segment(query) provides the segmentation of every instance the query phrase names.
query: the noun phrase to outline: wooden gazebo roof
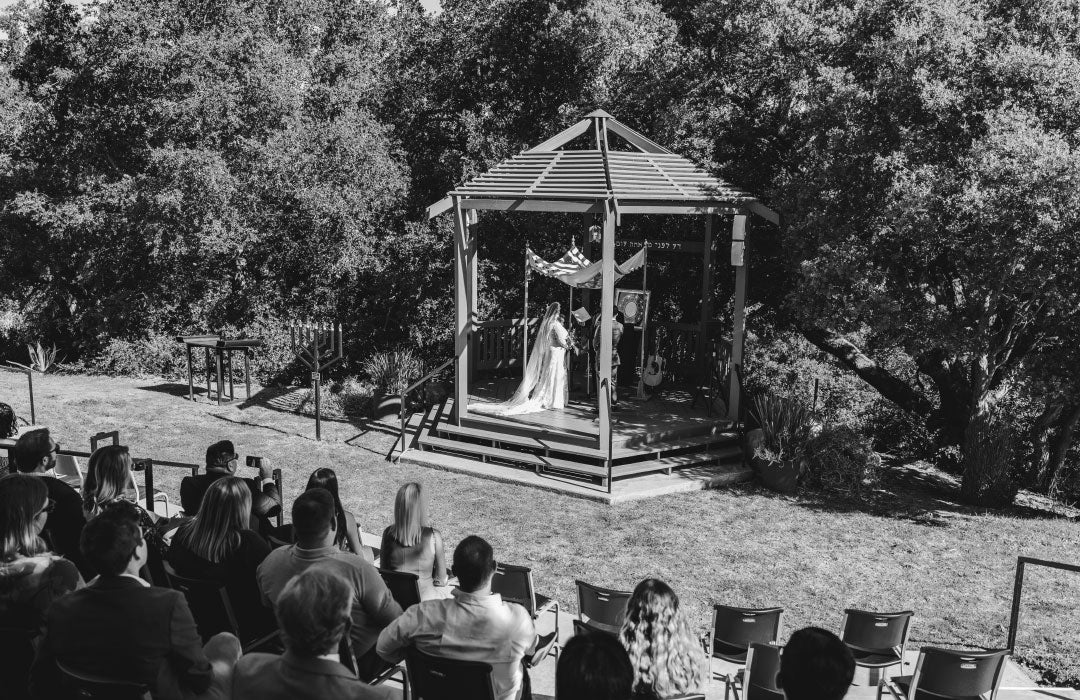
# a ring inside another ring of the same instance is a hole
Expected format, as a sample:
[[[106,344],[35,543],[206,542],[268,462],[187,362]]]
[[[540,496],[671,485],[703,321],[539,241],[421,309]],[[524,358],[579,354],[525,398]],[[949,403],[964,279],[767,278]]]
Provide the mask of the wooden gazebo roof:
[[[759,202],[755,196],[731,185],[621,123],[602,110],[597,110],[551,139],[508,159],[450,191],[445,199],[429,207],[428,214],[432,218],[450,209],[453,197],[472,202],[475,209],[591,211],[606,200],[612,200],[617,210],[632,213],[695,213],[725,209],[750,212],[779,224],[779,215]],[[569,150],[563,147],[590,130],[594,131],[597,149]],[[620,137],[636,149],[632,151],[613,151],[608,148],[608,132]]]

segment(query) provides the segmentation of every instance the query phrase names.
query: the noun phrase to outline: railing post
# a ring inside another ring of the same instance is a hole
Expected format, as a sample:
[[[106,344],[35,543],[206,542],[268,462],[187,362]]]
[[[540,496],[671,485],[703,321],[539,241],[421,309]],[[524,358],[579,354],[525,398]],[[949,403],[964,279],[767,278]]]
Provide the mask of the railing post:
[[[1018,556],[1015,576],[1007,643],[1007,647],[1011,653],[1014,648],[1018,629],[1021,599],[1026,558]]]
[[[153,460],[149,458],[140,461],[145,471],[144,476],[144,488],[145,492],[144,497],[146,502],[147,510],[152,513],[154,512],[154,487],[153,464]]]
[[[28,370],[27,373],[29,396],[31,419],[31,425],[36,425],[36,416],[33,387],[32,372]]]

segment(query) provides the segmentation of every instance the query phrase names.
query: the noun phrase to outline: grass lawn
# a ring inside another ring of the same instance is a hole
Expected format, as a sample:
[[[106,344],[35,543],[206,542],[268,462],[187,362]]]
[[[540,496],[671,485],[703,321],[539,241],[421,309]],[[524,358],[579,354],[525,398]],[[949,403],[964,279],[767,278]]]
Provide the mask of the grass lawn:
[[[86,450],[91,433],[117,428],[135,455],[201,463],[206,447],[217,439],[233,439],[241,454],[263,454],[284,471],[286,500],[296,497],[313,468],[334,467],[343,483],[343,499],[366,531],[378,533],[391,521],[394,493],[405,481],[421,481],[433,496],[434,518],[449,544],[472,532],[488,538],[500,559],[533,567],[539,590],[575,610],[575,579],[628,590],[645,576],[659,576],[674,586],[697,626],[706,628],[711,603],[786,607],[786,632],[811,623],[838,631],[845,607],[915,611],[914,644],[1005,646],[1016,556],[1022,555],[1080,564],[1080,523],[1051,513],[1039,499],[1025,495],[1020,506],[1007,513],[977,513],[954,503],[955,483],[948,477],[920,465],[890,465],[882,490],[866,503],[847,502],[819,493],[793,499],[775,496],[752,485],[608,506],[519,486],[491,482],[416,466],[391,464],[383,460],[397,434],[389,423],[324,422],[322,443],[314,442],[314,420],[288,412],[289,396],[267,391],[247,405],[218,407],[203,400],[194,405],[186,400],[186,386],[162,381],[39,375],[35,380],[39,423],[49,426],[63,446]],[[1080,575],[1030,573],[1016,656],[1057,684],[1080,684]],[[13,404],[20,415],[29,414],[23,378],[0,373],[0,400]],[[179,474],[155,473],[159,488],[178,498]]]

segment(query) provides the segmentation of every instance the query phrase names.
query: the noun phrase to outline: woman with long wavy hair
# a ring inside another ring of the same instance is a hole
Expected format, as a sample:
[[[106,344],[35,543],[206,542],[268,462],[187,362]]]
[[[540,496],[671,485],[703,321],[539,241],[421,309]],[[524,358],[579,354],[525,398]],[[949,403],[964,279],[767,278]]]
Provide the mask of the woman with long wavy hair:
[[[403,485],[397,493],[394,510],[394,523],[386,528],[382,536],[380,559],[381,568],[417,574],[421,600],[447,598],[449,593],[444,544],[440,532],[431,526],[428,516],[428,502],[420,484],[414,482]]]
[[[133,484],[131,476],[132,461],[127,447],[122,445],[107,445],[97,449],[90,457],[82,490],[83,509],[85,517],[89,519],[99,514],[107,504],[122,498],[126,498],[128,490]]]
[[[272,625],[272,615],[261,604],[261,595],[257,585],[256,570],[270,552],[270,546],[258,533],[250,529],[252,501],[251,490],[242,478],[229,476],[214,481],[204,494],[198,513],[192,520],[178,528],[165,559],[183,577],[215,581],[224,584],[242,628],[262,632]]]
[[[659,579],[644,579],[635,589],[627,605],[626,615],[619,635],[634,668],[634,692],[645,697],[653,696],[661,699],[693,692],[700,692],[704,677],[705,657],[700,645],[694,638],[684,617],[680,611],[678,597],[668,585]]]
[[[41,479],[25,474],[11,474],[0,478],[0,625],[24,629],[35,635],[42,629],[48,608],[54,599],[83,586],[83,580],[73,563],[49,551],[47,544],[40,536],[53,505],[45,483]]]

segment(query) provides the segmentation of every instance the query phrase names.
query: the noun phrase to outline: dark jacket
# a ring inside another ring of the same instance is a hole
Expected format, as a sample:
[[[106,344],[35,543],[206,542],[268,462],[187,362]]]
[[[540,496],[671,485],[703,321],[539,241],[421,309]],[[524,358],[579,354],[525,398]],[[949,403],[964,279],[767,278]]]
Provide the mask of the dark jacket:
[[[232,700],[388,700],[397,695],[392,689],[369,686],[358,679],[348,668],[337,662],[320,658],[302,658],[287,651],[283,656],[260,653],[246,654],[235,666],[233,675]]]
[[[58,696],[56,660],[73,669],[122,680],[147,684],[155,700],[180,700],[182,687],[196,694],[206,691],[211,685],[213,674],[194,621],[182,593],[170,589],[142,586],[140,582],[125,576],[101,577],[82,590],[75,591],[55,601],[49,610],[46,630],[32,672],[32,697],[51,698]]]
[[[80,496],[72,487],[53,477],[40,476],[48,491],[48,497],[55,502],[55,508],[48,516],[42,536],[50,545],[50,550],[74,562],[85,578],[89,578],[91,572],[85,565],[79,549],[80,536],[85,523]]]
[[[260,488],[259,479],[244,479],[252,495],[252,528],[262,534],[266,534],[272,525],[269,518],[277,516],[281,508],[281,497],[275,484],[270,482]],[[217,480],[231,475],[226,472],[213,471],[183,478],[181,482],[181,505],[186,515],[193,516],[197,514],[206,491]]]

